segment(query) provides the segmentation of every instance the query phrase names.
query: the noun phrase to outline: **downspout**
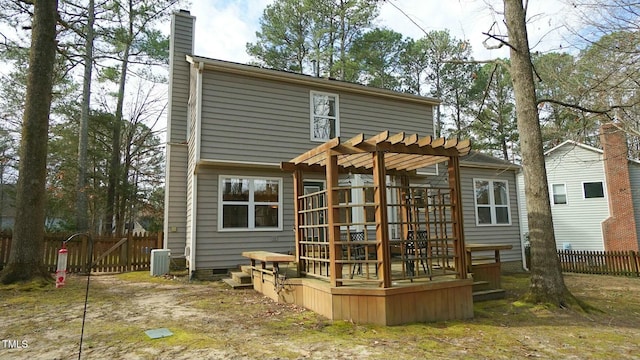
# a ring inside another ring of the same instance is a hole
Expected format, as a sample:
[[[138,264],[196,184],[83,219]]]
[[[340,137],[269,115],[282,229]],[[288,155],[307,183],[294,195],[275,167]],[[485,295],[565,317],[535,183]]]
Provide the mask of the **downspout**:
[[[196,270],[196,248],[197,226],[198,192],[198,182],[197,165],[200,161],[201,151],[201,128],[202,106],[202,87],[204,63],[200,62],[198,65],[198,71],[196,79],[196,102],[195,106],[196,114],[194,134],[195,147],[194,156],[191,193],[192,193],[191,206],[191,222],[190,226],[191,238],[191,250],[189,256],[189,272],[192,276]]]

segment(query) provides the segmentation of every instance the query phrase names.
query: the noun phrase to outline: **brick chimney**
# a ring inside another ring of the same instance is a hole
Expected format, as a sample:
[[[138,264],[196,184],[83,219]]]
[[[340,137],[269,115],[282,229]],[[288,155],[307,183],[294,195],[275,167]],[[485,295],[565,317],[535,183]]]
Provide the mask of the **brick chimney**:
[[[611,122],[601,126],[600,140],[604,151],[603,157],[607,192],[610,215],[602,224],[605,251],[626,251],[631,250],[638,251],[638,241],[636,229],[636,225],[630,180],[626,138],[625,133]]]

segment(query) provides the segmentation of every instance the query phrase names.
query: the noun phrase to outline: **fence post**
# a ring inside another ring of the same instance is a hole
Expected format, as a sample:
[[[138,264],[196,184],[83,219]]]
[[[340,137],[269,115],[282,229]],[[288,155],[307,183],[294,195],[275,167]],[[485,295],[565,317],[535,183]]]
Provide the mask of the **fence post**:
[[[629,261],[631,266],[630,271],[634,273],[636,277],[640,277],[640,267],[638,263],[638,253],[632,250],[631,249],[628,253],[629,257]]]
[[[163,247],[163,232],[159,230],[156,243],[156,248],[158,249],[162,249]]]
[[[126,271],[132,271],[131,264],[132,266],[133,248],[133,239],[132,232],[133,231],[129,230],[127,238],[128,238],[127,242],[126,247],[127,254]]]

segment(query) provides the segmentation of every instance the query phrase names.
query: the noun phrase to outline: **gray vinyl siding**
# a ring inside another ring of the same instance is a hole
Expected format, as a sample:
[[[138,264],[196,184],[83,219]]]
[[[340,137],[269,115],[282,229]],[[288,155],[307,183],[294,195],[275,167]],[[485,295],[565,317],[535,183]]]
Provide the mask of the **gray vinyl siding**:
[[[634,210],[635,219],[636,223],[636,233],[640,235],[640,164],[630,161],[629,163],[630,183],[632,191],[632,198]],[[640,236],[638,236],[639,246],[640,248]]]
[[[512,249],[501,251],[500,255],[503,262],[518,261],[522,261],[519,219],[515,171],[511,170],[468,167],[461,166],[460,171],[464,226],[465,243],[470,244],[507,244],[512,245]],[[474,179],[497,180],[506,180],[508,184],[509,205],[511,225],[480,226],[476,225]]]
[[[553,203],[552,184],[565,184],[567,196],[567,204],[552,204],[552,213],[556,243],[559,250],[568,245],[574,250],[584,250],[603,251],[604,247],[601,224],[609,215],[608,202],[602,154],[569,143],[547,155],[546,160],[547,175],[551,202]],[[598,198],[584,199],[582,182],[599,182],[603,183],[605,198]],[[526,209],[522,212],[523,232],[529,231]],[[521,188],[521,196],[524,200],[524,180],[520,178]]]
[[[189,93],[189,65],[185,60],[185,56],[192,53],[193,45],[193,17],[183,13],[176,13],[172,21],[172,33],[174,38],[170,43],[170,63],[169,70],[170,84],[168,92],[169,105],[167,111],[167,133],[165,191],[165,216],[164,220],[165,236],[165,247],[171,250],[172,256],[183,256],[187,229],[186,219],[187,189],[186,177],[188,156],[187,147],[182,143],[186,140],[187,118],[187,105]]]
[[[310,91],[324,91],[319,88],[205,70],[203,82],[202,137],[202,158],[216,160],[232,160],[276,163],[289,160],[321,143],[310,141]],[[378,97],[359,95],[347,92],[326,91],[339,95],[339,118],[341,138],[347,139],[359,133],[371,136],[383,131],[415,133],[425,136],[433,133],[432,106],[413,102],[407,102]]]
[[[187,110],[186,105],[188,101],[189,91],[189,64],[185,60],[185,56],[192,53],[193,49],[193,17],[183,13],[175,13],[175,20],[172,24],[172,33],[176,40],[170,43],[170,84],[168,94],[169,104],[167,112],[167,117],[169,121],[167,128],[167,142],[182,142],[186,140],[186,126]]]
[[[291,174],[278,171],[229,169],[202,168],[198,172],[198,191],[196,252],[196,269],[223,269],[234,268],[241,264],[245,264],[249,261],[241,256],[242,251],[261,250],[285,253],[295,253],[295,245],[293,227],[293,182]],[[218,187],[220,175],[229,175],[282,178],[283,204],[283,218],[282,231],[258,231],[218,232]]]
[[[165,235],[166,239],[165,248],[170,249],[173,257],[183,255],[184,251],[186,231],[186,222],[185,213],[186,209],[187,185],[185,179],[185,175],[187,171],[187,146],[178,144],[167,145],[166,176],[165,184],[167,193],[165,199]]]

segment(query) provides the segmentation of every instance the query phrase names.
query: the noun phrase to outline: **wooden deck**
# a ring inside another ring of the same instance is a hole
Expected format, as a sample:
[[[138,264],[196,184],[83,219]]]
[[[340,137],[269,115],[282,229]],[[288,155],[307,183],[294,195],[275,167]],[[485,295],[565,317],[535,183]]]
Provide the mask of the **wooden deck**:
[[[440,278],[432,281],[425,279],[416,279],[412,282],[406,280],[394,282],[393,287],[383,288],[373,285],[353,285],[332,287],[328,281],[309,277],[303,278],[294,277],[296,273],[294,264],[289,268],[281,267],[279,276],[268,272],[256,271],[252,273],[254,289],[276,301],[302,306],[332,320],[342,320],[381,325],[398,325],[417,322],[431,322],[473,318],[473,304],[472,293],[473,279]]]

